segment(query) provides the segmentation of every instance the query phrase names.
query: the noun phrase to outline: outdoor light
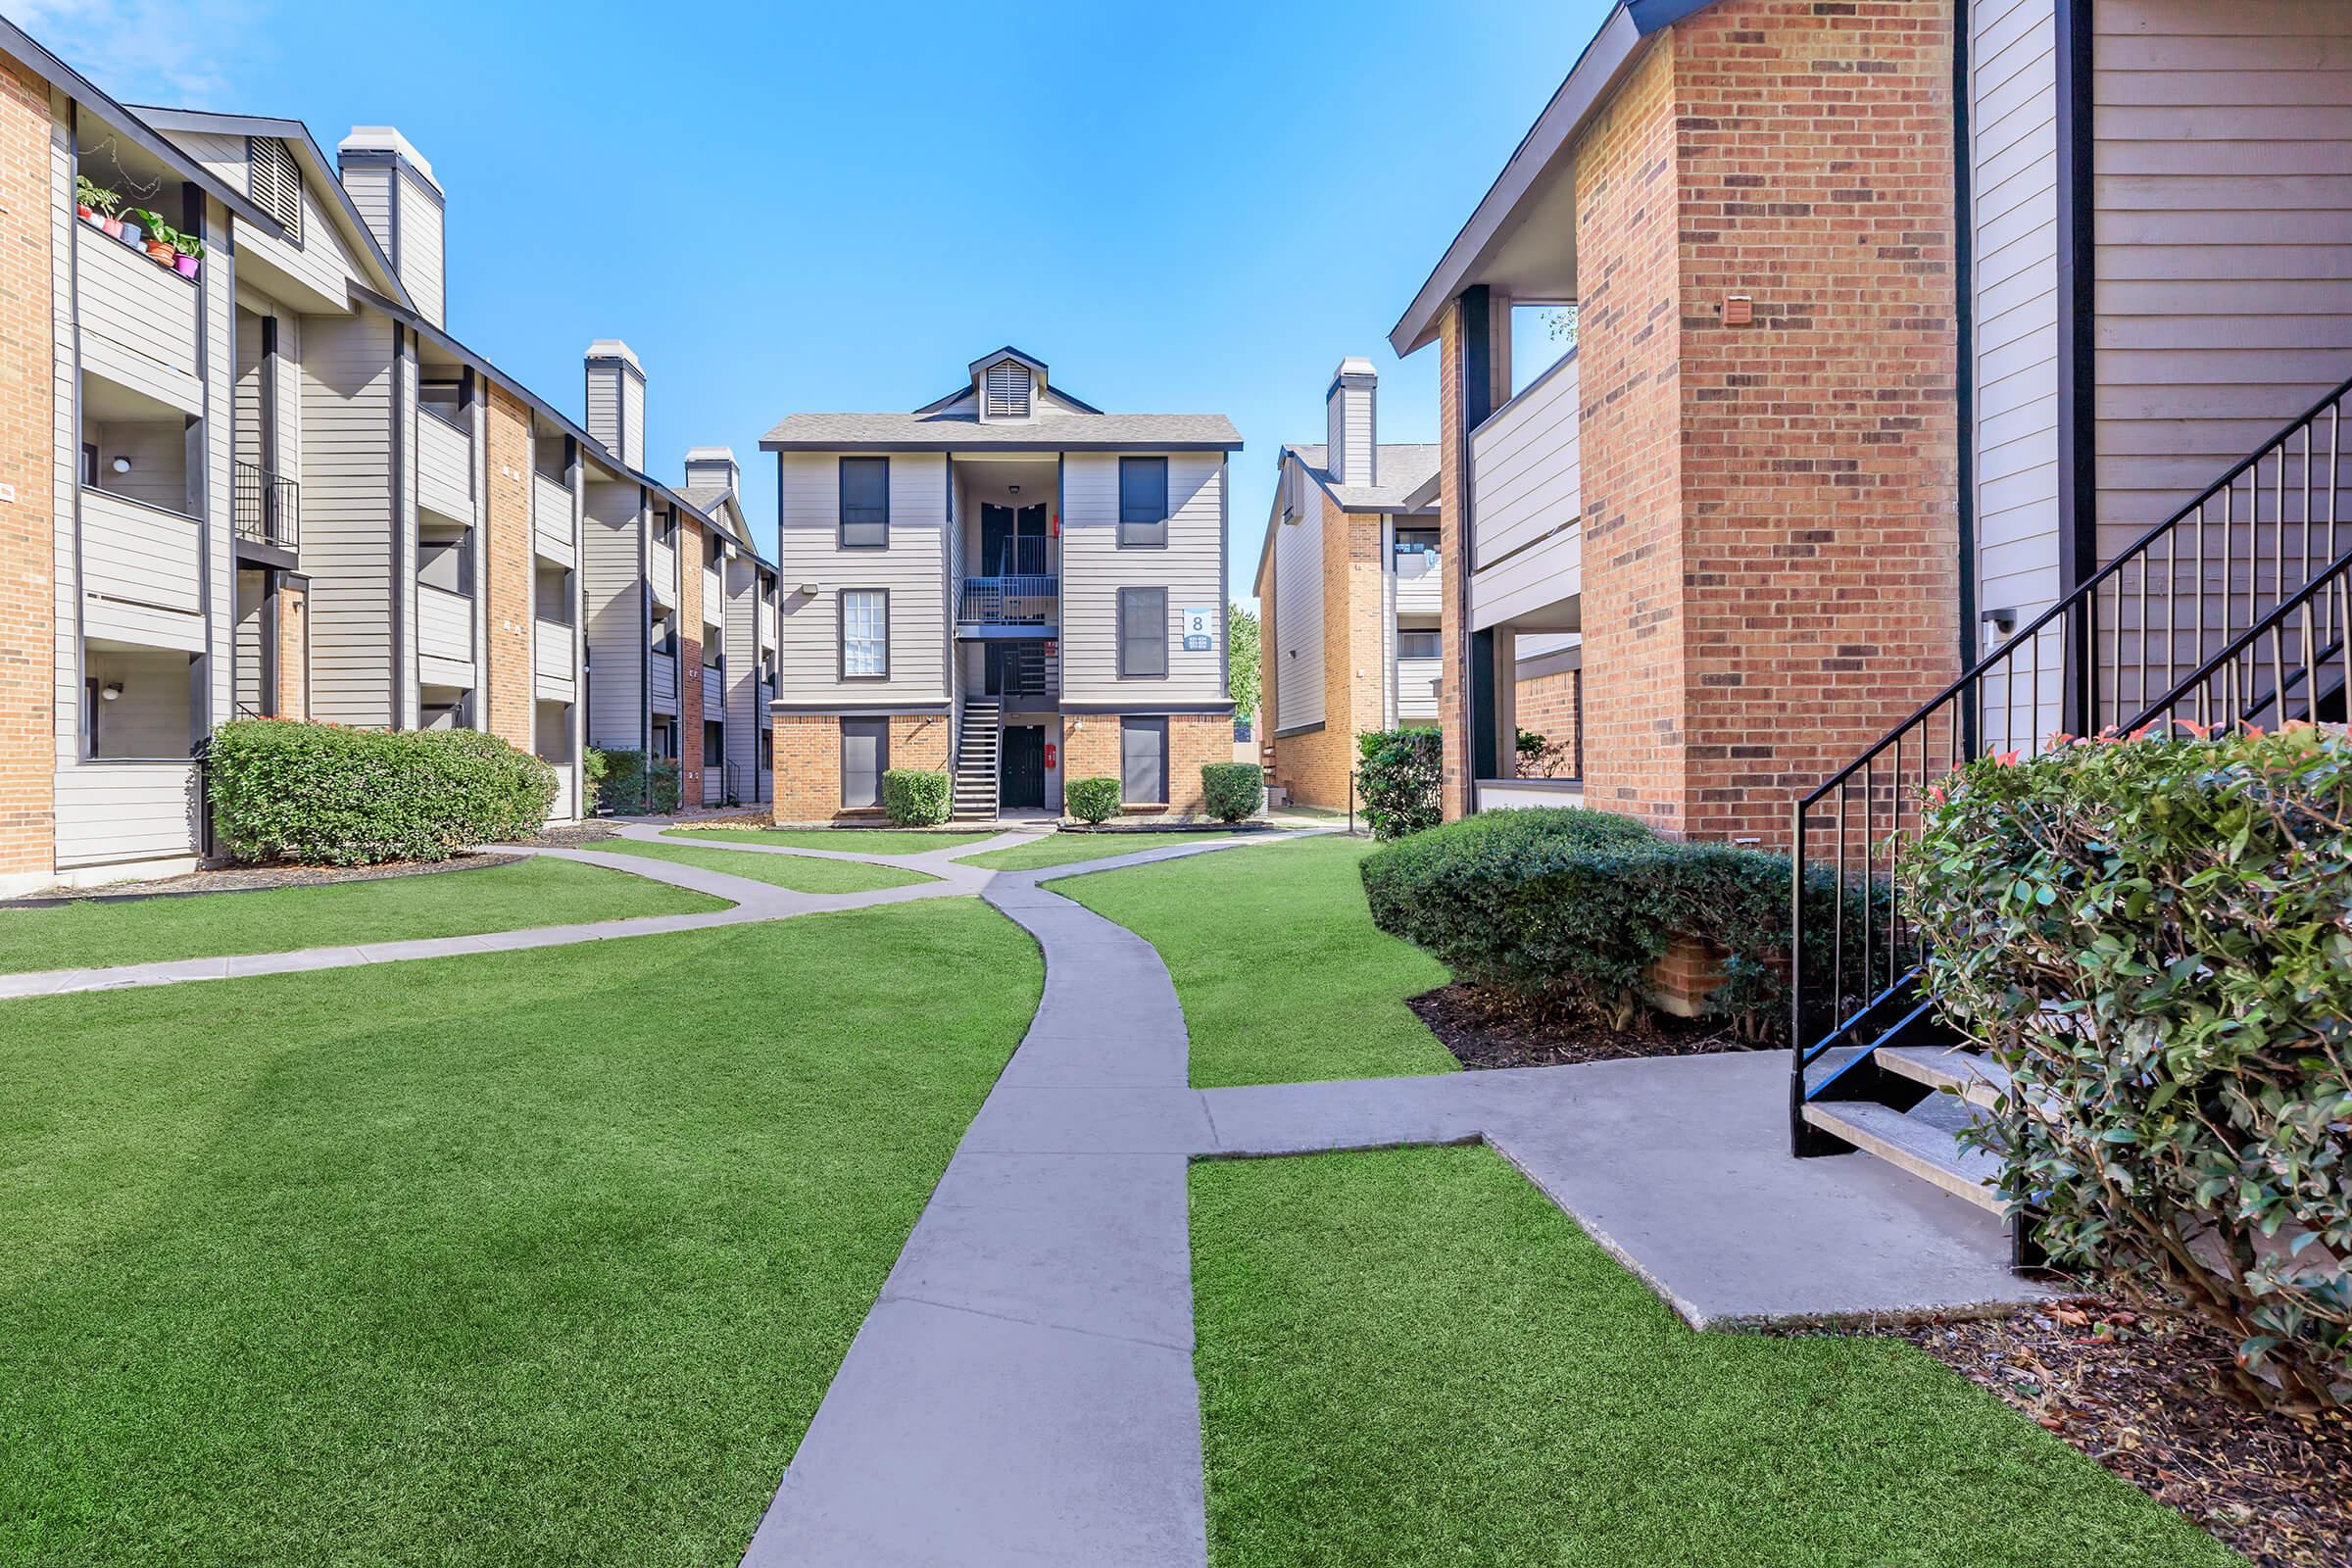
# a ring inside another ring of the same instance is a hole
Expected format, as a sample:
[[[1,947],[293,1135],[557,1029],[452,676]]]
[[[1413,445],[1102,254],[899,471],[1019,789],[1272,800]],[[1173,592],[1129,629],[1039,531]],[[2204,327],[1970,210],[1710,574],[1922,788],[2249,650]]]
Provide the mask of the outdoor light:
[[[123,694],[124,688],[122,683],[118,681],[104,684],[101,689],[101,700],[108,702],[118,701]]]
[[[800,583],[796,590],[798,594],[808,597],[814,597],[819,591],[819,585],[812,583]]]
[[[113,471],[118,474],[125,474],[131,471],[133,466],[131,460],[124,456],[117,456],[112,460],[111,466]]]
[[[1019,484],[1013,484],[1008,487],[1008,493],[1012,496],[1016,497],[1020,494],[1021,488]]]

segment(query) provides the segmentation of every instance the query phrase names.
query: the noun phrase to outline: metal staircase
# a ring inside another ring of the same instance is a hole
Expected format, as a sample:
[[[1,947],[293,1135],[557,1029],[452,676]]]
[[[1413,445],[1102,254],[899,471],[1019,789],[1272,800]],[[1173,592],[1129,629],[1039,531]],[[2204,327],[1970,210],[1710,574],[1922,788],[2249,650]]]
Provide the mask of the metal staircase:
[[[996,697],[972,697],[965,700],[954,769],[952,816],[956,819],[994,820],[998,816],[1003,705]]]
[[[2002,1206],[1987,1184],[1998,1162],[1958,1143],[1953,1134],[1987,1105],[2000,1069],[1966,1050],[1920,984],[1926,956],[1923,935],[1906,920],[1900,856],[1918,834],[1920,801],[1938,778],[1976,756],[2040,754],[2058,734],[2091,734],[2178,718],[2220,728],[2343,718],[2352,677],[2352,487],[2340,473],[2348,380],[2175,514],[2131,543],[2090,578],[2032,619],[1875,744],[1793,805],[1792,845],[1798,864],[1834,873],[1839,896],[1827,916],[1808,922],[1803,894],[1793,899],[1790,1137],[1798,1157],[1867,1151],[1996,1212]]]

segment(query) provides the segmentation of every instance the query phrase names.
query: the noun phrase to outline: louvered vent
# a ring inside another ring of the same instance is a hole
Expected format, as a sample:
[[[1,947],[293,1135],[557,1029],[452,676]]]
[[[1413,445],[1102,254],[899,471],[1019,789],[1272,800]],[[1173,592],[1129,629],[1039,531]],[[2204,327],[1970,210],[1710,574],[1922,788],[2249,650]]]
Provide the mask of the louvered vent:
[[[282,140],[266,137],[248,137],[249,193],[256,206],[278,221],[296,243],[301,242],[301,175],[296,163]]]
[[[1032,375],[1027,368],[1007,359],[990,367],[985,377],[984,416],[989,418],[1024,418],[1030,415]]]

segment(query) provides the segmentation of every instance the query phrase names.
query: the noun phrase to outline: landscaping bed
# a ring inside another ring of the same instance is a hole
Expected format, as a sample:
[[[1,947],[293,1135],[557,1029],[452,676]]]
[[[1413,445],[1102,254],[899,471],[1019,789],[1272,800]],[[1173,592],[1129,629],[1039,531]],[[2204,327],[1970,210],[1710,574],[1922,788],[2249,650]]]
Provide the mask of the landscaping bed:
[[[1406,1004],[1464,1066],[1475,1069],[1560,1065],[1619,1059],[1687,1055],[1760,1049],[1756,1043],[1742,1039],[1721,1018],[1687,1019],[1661,1013],[1645,1013],[1622,1031],[1558,1009],[1548,1009],[1500,990],[1457,982],[1408,999]]]
[[[1954,1324],[1916,1325],[1895,1332],[2150,1494],[2200,1525],[2262,1568],[2337,1568],[2352,1560],[2352,1417],[2333,1411],[2306,1424],[2288,1416],[2253,1411],[2221,1391],[2233,1348],[2228,1337],[2191,1321],[2158,1320],[2095,1303]]]

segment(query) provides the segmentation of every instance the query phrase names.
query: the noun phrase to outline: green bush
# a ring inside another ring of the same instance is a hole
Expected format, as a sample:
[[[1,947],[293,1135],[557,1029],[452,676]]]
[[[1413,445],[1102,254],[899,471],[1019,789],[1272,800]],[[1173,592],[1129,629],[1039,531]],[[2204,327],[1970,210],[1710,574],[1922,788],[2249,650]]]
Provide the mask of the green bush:
[[[1787,1032],[1789,862],[1784,856],[1717,844],[1665,842],[1635,818],[1579,807],[1491,810],[1392,843],[1365,859],[1361,871],[1373,919],[1381,928],[1426,949],[1465,980],[1500,989],[1542,1006],[1625,1029],[1642,1014],[1645,975],[1678,936],[1711,945],[1724,978],[1703,1005],[1748,1039],[1775,1038]],[[1830,919],[1837,900],[1834,880],[1819,871],[1808,878],[1808,921]],[[1860,915],[1849,908],[1848,927],[1859,941]]]
[[[1368,824],[1378,840],[1398,839],[1437,825],[1441,817],[1442,747],[1440,730],[1428,727],[1407,727],[1395,730],[1366,732],[1359,737],[1357,787]]]
[[[220,844],[236,859],[350,865],[408,859],[439,860],[480,843],[533,837],[542,829],[557,790],[557,779],[548,764],[487,734],[466,730],[383,732],[275,719],[252,719],[225,723],[211,737],[204,754],[207,788]]]
[[[1119,779],[1107,777],[1089,777],[1070,781],[1064,786],[1065,809],[1069,815],[1087,823],[1099,824],[1117,812],[1121,803]]]
[[[1256,764],[1241,762],[1205,763],[1201,770],[1204,801],[1207,814],[1219,821],[1236,823],[1256,815],[1264,804],[1264,777],[1262,768]]]
[[[884,811],[892,823],[911,826],[930,826],[945,823],[951,815],[951,776],[943,770],[886,769],[881,783]]]
[[[611,765],[609,753],[590,747],[583,752],[583,798],[579,811],[583,817],[594,814],[604,800]]]
[[[607,779],[599,790],[599,802],[612,812],[623,814],[668,814],[677,811],[680,802],[680,766],[675,760],[654,758],[649,764],[646,753],[636,750],[612,750],[590,755],[602,757]]]
[[[2057,1265],[2094,1270],[2109,1288],[2157,1305],[2181,1303],[2239,1338],[2244,1393],[2302,1410],[2343,1401],[2352,1380],[2352,1173],[2345,1131],[2352,1103],[2352,742],[2306,725],[2276,736],[2080,742],[2028,761],[1979,760],[1929,799],[1921,840],[1906,857],[1912,912],[1933,943],[1928,976],[1944,1013],[2013,1074],[1985,1142],[2000,1151],[2011,1204],[2032,1204],[2039,1243]]]

